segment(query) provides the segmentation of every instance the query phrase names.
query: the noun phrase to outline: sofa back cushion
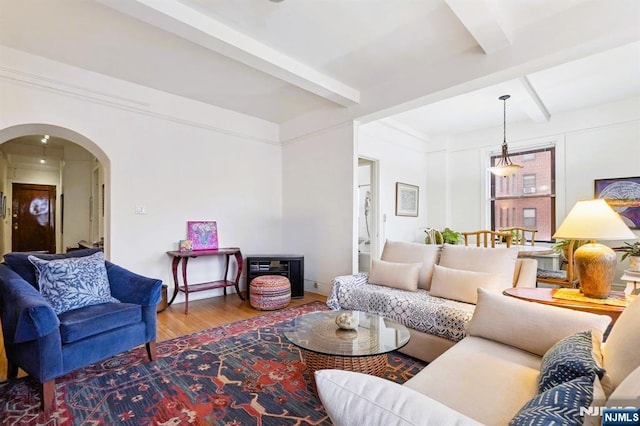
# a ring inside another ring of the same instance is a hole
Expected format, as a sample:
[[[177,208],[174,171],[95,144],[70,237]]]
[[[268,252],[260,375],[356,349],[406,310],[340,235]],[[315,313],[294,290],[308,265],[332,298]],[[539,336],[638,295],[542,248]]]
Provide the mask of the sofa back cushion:
[[[8,266],[25,280],[31,284],[34,288],[38,289],[38,284],[34,265],[29,261],[28,257],[32,255],[44,260],[51,260],[89,256],[101,250],[100,248],[91,248],[87,249],[75,250],[67,253],[59,254],[50,254],[27,252],[12,252],[4,255],[4,261]]]
[[[382,285],[409,291],[416,291],[418,288],[418,281],[420,272],[422,267],[422,263],[399,263],[373,260],[369,275],[368,282],[372,284]]]
[[[477,289],[482,288],[494,290],[503,290],[501,279],[501,274],[497,273],[477,272],[448,268],[440,265],[435,265],[432,278],[430,293],[433,296],[475,304],[477,301]]]
[[[603,349],[604,367],[608,374],[611,378],[614,389],[633,371],[640,366],[640,297],[636,297],[634,301],[629,304],[617,320],[612,329],[607,339]]]
[[[433,266],[437,263],[440,253],[440,246],[436,245],[428,245],[420,243],[391,241],[387,239],[381,256],[381,260],[389,262],[404,263],[418,263],[422,264],[419,276],[418,286],[429,291],[430,288],[433,270]]]
[[[557,342],[568,336],[581,331],[590,330],[599,337],[603,335],[612,318],[605,315],[599,315],[525,301],[480,288],[478,292],[478,301],[472,318],[467,328],[467,335],[481,337],[502,343],[542,356]],[[605,361],[605,369],[608,369]]]
[[[505,289],[513,286],[514,272],[518,254],[518,249],[514,247],[508,248],[487,248],[445,244],[438,264],[447,268],[458,269],[476,272],[492,273],[496,273],[500,274],[500,282],[503,289]]]

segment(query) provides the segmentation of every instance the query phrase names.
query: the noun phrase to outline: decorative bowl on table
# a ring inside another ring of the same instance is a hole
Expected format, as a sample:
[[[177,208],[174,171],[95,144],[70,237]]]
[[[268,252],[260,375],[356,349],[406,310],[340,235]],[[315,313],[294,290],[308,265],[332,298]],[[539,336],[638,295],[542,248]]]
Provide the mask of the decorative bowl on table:
[[[345,330],[357,330],[359,323],[358,316],[348,312],[344,312],[337,315],[335,321],[339,328]]]

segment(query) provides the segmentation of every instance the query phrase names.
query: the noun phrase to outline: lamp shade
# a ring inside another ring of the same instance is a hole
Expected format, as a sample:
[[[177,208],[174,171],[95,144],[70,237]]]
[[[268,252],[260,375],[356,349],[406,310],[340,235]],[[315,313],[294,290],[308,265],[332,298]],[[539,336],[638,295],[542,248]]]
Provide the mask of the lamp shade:
[[[635,239],[636,235],[632,232],[615,211],[602,199],[595,199],[577,202],[555,233],[552,238],[557,238],[569,240],[622,240]]]

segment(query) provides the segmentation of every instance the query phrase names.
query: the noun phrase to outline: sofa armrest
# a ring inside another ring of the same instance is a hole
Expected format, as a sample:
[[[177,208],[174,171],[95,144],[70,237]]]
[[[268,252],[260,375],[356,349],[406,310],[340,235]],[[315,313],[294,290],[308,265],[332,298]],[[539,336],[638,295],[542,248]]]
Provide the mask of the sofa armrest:
[[[516,268],[514,276],[514,287],[529,287],[533,288],[536,287],[537,281],[537,260],[529,258],[522,258],[517,260],[516,264]]]
[[[337,310],[341,309],[339,302],[339,293],[342,285],[351,285],[366,284],[368,280],[368,274],[363,272],[357,274],[351,275],[347,275],[335,277],[332,282],[332,286],[326,303],[329,308],[333,310]]]
[[[479,288],[478,293],[478,301],[472,318],[466,330],[468,335],[480,337],[508,345],[542,356],[556,343],[566,337],[581,331],[590,330],[599,335],[601,340],[604,333],[611,320],[610,316],[584,312],[517,299],[509,296]]]
[[[136,274],[124,268],[107,261],[106,266],[112,296],[123,302],[138,304],[144,306],[155,306],[161,301],[161,291],[162,281],[160,280],[146,277]]]
[[[33,286],[5,265],[0,265],[0,309],[3,331],[7,343],[21,343],[39,339],[58,329],[59,325],[59,320],[53,309]]]
[[[439,426],[450,425],[477,425],[481,424],[433,399],[412,389],[379,377],[354,372],[338,370],[320,370],[315,372],[315,380],[320,399],[333,423],[337,426],[363,425],[368,424],[393,425],[435,425]]]

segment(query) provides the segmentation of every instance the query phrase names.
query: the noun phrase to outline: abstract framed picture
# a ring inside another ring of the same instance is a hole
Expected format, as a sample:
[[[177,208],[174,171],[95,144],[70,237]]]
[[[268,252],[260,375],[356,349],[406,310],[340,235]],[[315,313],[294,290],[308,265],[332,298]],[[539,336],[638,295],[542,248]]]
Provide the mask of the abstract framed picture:
[[[640,177],[627,177],[623,178],[596,179],[594,183],[594,194],[596,198],[604,199],[614,210],[618,212],[625,223],[631,229],[640,229]]]
[[[417,186],[404,183],[396,182],[396,216],[405,216],[418,217],[419,186]]]
[[[215,221],[188,221],[187,226],[188,229],[187,234],[187,239],[192,241],[192,250],[203,250],[218,249],[218,242],[217,225]]]

